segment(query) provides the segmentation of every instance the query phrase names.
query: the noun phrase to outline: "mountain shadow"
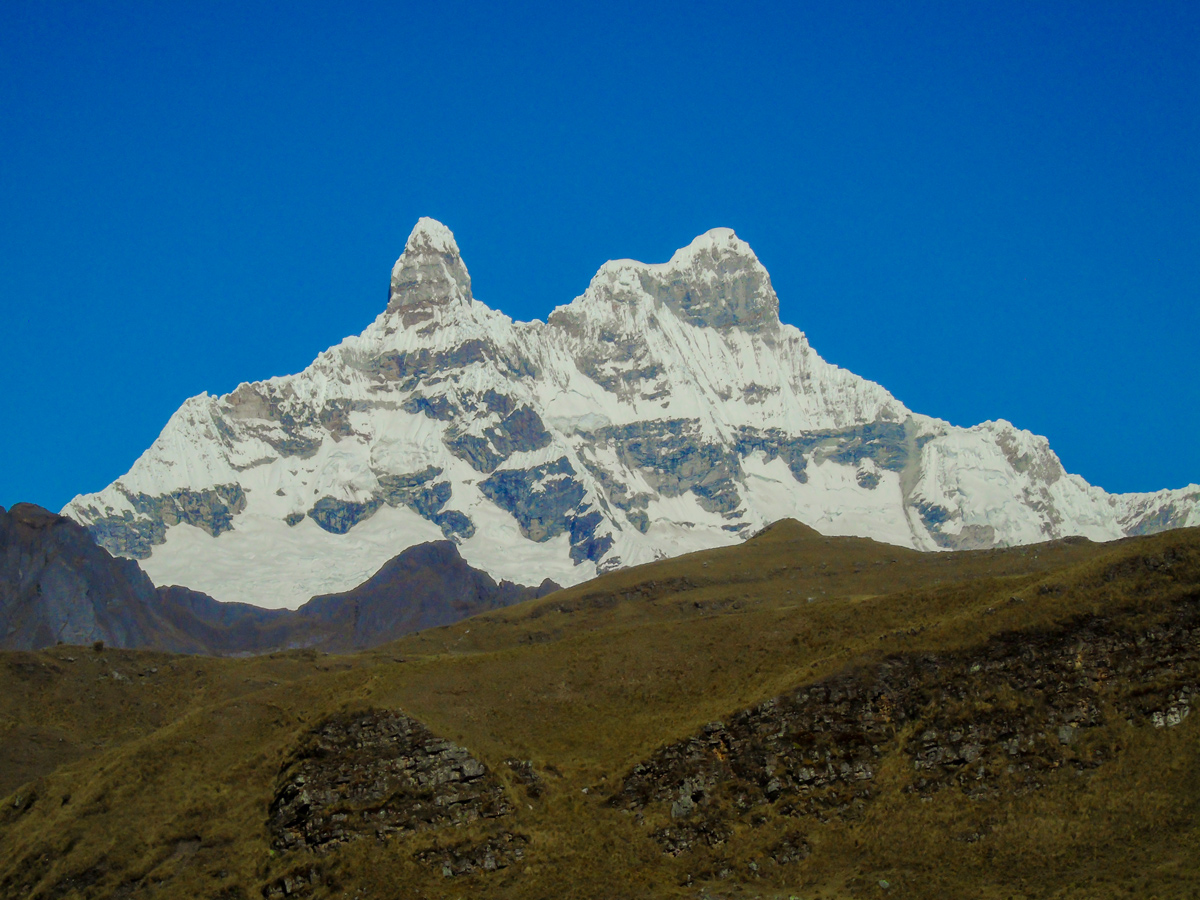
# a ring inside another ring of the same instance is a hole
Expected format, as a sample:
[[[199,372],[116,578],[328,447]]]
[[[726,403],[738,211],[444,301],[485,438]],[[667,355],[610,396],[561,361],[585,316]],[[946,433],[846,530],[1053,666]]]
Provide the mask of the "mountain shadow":
[[[559,588],[549,578],[535,588],[504,581],[497,584],[489,575],[468,565],[452,541],[439,541],[411,547],[386,563],[371,579],[351,591],[315,597],[298,610],[268,609],[242,603],[226,603],[182,586],[155,587],[135,561],[110,555],[80,524],[32,504],[18,503],[9,512],[0,507],[0,650],[34,650],[57,644],[92,644],[100,640],[112,647],[214,655],[248,655],[298,647],[335,652],[370,648],[424,628],[449,624],[469,616],[547,594]]]

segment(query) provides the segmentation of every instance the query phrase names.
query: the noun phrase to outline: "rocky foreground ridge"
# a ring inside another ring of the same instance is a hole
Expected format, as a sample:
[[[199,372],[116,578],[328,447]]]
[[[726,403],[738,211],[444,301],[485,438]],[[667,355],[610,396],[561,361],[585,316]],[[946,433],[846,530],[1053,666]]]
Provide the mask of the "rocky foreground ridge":
[[[652,814],[659,825],[653,836],[670,855],[720,847],[731,839],[734,821],[775,809],[812,828],[836,819],[858,818],[877,797],[888,761],[900,759],[901,793],[916,800],[950,789],[975,799],[1010,797],[1036,791],[1070,774],[1081,775],[1109,763],[1120,750],[1106,737],[1118,723],[1141,729],[1171,728],[1182,724],[1200,700],[1200,595],[1177,596],[1166,614],[1147,623],[1132,608],[1108,615],[1084,615],[1052,629],[1001,633],[980,646],[956,652],[899,654],[799,689],[705,726],[699,734],[668,745],[629,772],[611,803],[640,817]],[[1133,561],[1129,566],[1168,571],[1186,557],[1173,550]],[[797,852],[808,853],[802,830],[790,842]],[[1064,590],[1051,583],[1038,585],[1043,594]],[[1027,600],[1014,594],[1007,603],[1021,605]],[[1133,573],[1112,571],[1113,580]]]
[[[1193,590],[1159,591],[1146,592],[1146,602],[1081,616],[1047,627],[1003,632],[959,651],[899,653],[813,682],[706,725],[695,735],[668,743],[625,773],[612,788],[595,784],[607,807],[619,810],[671,860],[681,886],[794,877],[832,823],[860,822],[877,802],[915,806],[945,792],[983,803],[978,830],[953,835],[961,843],[983,842],[1004,823],[995,812],[1021,797],[1072,788],[1106,766],[1118,765],[1126,743],[1145,743],[1148,734],[1182,725],[1200,699],[1200,596]],[[415,835],[433,832],[436,840],[408,853],[414,862],[446,876],[486,876],[544,852],[513,814],[560,777],[555,769],[540,770],[529,760],[506,759],[507,785],[465,748],[431,733],[423,724],[395,710],[365,709],[331,716],[302,738],[281,767],[267,822],[285,874],[263,888],[264,896],[314,896],[339,881],[337,850],[360,840],[383,841],[401,853]],[[1099,583],[1124,585],[1194,572],[1195,555],[1184,544],[1116,561],[1100,573]],[[1047,578],[1031,590],[1040,597],[1066,594],[1066,586]],[[1029,601],[1014,593],[1006,605],[1019,608]]]
[[[466,565],[452,542],[442,541],[413,546],[386,563],[372,578],[348,592],[315,597],[296,611],[220,602],[202,593],[174,585],[156,588],[135,561],[112,556],[78,523],[31,504],[16,504],[9,512],[0,507],[0,650],[29,650],[63,644],[84,645],[102,642],[110,647],[141,648],[214,655],[246,655],[299,647],[341,652],[372,648],[407,634],[550,593],[559,586],[547,580],[537,589],[506,582],[497,584],[486,574]]]
[[[876,801],[917,805],[945,791],[980,802],[992,813],[1019,797],[1060,789],[1118,761],[1127,743],[1183,724],[1200,700],[1200,596],[1194,590],[1160,591],[1147,592],[1148,603],[1083,615],[1049,627],[1002,632],[979,644],[946,652],[905,652],[825,678],[707,724],[696,735],[668,743],[629,770],[613,789],[598,785],[607,806],[625,812],[676,866],[681,885],[793,877],[829,823],[861,821]],[[390,841],[399,849],[411,835],[434,830],[441,840],[411,857],[448,877],[486,874],[518,864],[541,849],[511,820],[519,802],[540,796],[557,771],[539,771],[528,760],[508,759],[509,789],[465,748],[431,734],[425,726],[394,710],[368,709],[332,717],[305,736],[282,767],[267,821],[288,872],[264,890],[265,896],[308,895],[333,882],[324,855],[360,839]],[[1125,585],[1194,571],[1195,555],[1183,544],[1113,562],[1100,574],[1099,583]],[[999,817],[953,839],[967,843],[983,841],[1001,824]],[[1040,597],[1066,594],[1066,586],[1049,578],[1032,589]],[[1028,600],[1015,593],[1006,605],[1022,607]],[[774,838],[755,841],[759,829]]]
[[[393,269],[388,306],[365,331],[324,352],[302,373],[241,385],[232,394],[189,398],[126,475],[101,492],[76,497],[64,509],[113,553],[139,559],[156,583],[187,583],[220,599],[288,606],[359,583],[403,547],[431,540],[452,539],[469,562],[499,578],[577,583],[606,570],[742,539],[770,522],[790,515],[828,534],[860,535],[923,550],[989,548],[1081,535],[1100,541],[1200,523],[1200,486],[1151,494],[1111,495],[1065,472],[1046,440],[999,420],[964,429],[912,412],[880,386],[823,361],[800,331],[779,321],[779,301],[755,253],[729,229],[713,229],[658,266],[625,260],[604,264],[583,295],[539,321],[518,323],[474,299],[470,277],[449,229],[422,218]]]

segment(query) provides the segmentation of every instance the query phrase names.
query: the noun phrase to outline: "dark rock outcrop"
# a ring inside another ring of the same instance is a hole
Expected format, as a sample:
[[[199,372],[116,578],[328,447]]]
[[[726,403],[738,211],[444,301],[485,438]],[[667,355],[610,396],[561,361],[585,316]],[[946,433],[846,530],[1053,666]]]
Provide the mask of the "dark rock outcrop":
[[[503,417],[496,425],[486,428],[481,436],[452,431],[447,434],[446,445],[453,454],[466,461],[478,471],[485,473],[492,472],[501,463],[517,452],[537,450],[549,445],[551,437],[537,413],[530,406],[523,406]]]
[[[616,806],[638,812],[653,809],[670,822],[654,834],[666,853],[674,855],[721,843],[730,830],[729,815],[741,816],[771,805],[780,814],[823,822],[833,818],[854,818],[874,799],[876,778],[886,760],[899,755],[908,780],[902,791],[918,797],[953,788],[973,798],[1034,791],[1061,772],[1090,770],[1106,763],[1114,752],[1111,741],[1089,741],[1087,734],[1115,714],[1135,727],[1167,728],[1180,724],[1200,700],[1200,594],[1177,598],[1166,614],[1146,620],[1134,609],[1106,616],[1085,615],[1050,630],[1002,633],[970,651],[895,655],[875,665],[825,679],[703,727],[698,735],[664,747],[630,772],[610,802]]]
[[[524,860],[530,839],[505,825],[513,805],[501,781],[465,748],[432,733],[425,725],[399,712],[382,708],[333,715],[308,734],[281,767],[275,794],[266,814],[273,850],[300,864],[263,887],[264,897],[302,895],[323,882],[322,865],[324,854],[342,844],[364,839],[379,841],[432,831],[433,843],[411,855],[414,860],[447,877],[490,873]]]
[[[410,413],[423,413],[426,417],[439,421],[452,421],[458,411],[444,394],[428,398],[415,392],[403,403],[401,408]]]
[[[458,511],[442,509],[452,496],[452,487],[449,481],[434,481],[443,472],[439,467],[429,466],[422,470],[412,473],[378,475],[378,487],[370,497],[362,501],[342,500],[329,496],[321,497],[307,513],[322,529],[335,534],[345,534],[358,524],[374,515],[384,504],[394,507],[405,506],[439,526],[446,538],[468,539],[475,533],[475,526],[466,515]],[[290,514],[286,519],[290,525],[303,520],[304,514]]]
[[[524,787],[527,798],[538,799],[543,795],[545,788],[542,778],[536,771],[531,760],[523,760],[515,758],[504,759],[504,764],[510,769],[516,778]]]
[[[311,732],[281,769],[279,784],[269,810],[268,823],[274,849],[284,851],[302,849],[323,851],[338,843],[457,825],[505,816],[511,810],[502,784],[466,749],[431,733],[423,724],[400,713],[387,710],[369,710],[333,716]]]
[[[576,473],[568,459],[564,458],[526,470],[512,469],[497,472],[480,483],[480,490],[499,506],[512,514],[519,524],[523,535],[534,541],[546,541],[568,530],[575,512],[585,498],[585,489],[575,477]]]
[[[801,483],[807,482],[807,456],[811,455],[818,461],[828,459],[843,465],[855,465],[869,459],[882,469],[900,473],[908,464],[914,452],[930,440],[927,436],[920,438],[911,433],[912,423],[877,422],[843,429],[820,430],[790,436],[778,429],[758,429],[743,427],[738,432],[735,446],[740,457],[761,451],[768,462],[781,457],[788,465],[794,477]],[[879,476],[868,474],[864,478],[873,483],[862,486],[875,487]]]
[[[480,490],[495,503],[512,514],[517,521],[524,536],[535,541],[547,541],[565,532],[570,534],[571,557],[577,564],[585,559],[598,560],[614,545],[611,534],[598,535],[597,531],[604,517],[585,503],[585,489],[576,477],[576,472],[567,457],[552,462],[526,470],[514,469],[498,471],[479,484]]]
[[[383,504],[379,498],[373,497],[364,502],[341,500],[328,496],[319,499],[306,514],[326,531],[336,534],[344,534],[360,522],[370,517]]]
[[[409,352],[388,352],[371,361],[367,367],[369,373],[384,383],[395,382],[405,391],[416,389],[423,383],[437,384],[454,372],[490,362],[514,377],[534,377],[539,373],[533,362],[520,354],[477,338],[471,338],[455,348],[440,350],[421,349]]]
[[[665,374],[665,367],[653,357],[644,335],[623,333],[603,328],[596,335],[600,343],[600,351],[584,355],[576,360],[578,369],[607,391],[626,399],[637,397],[648,399],[652,396],[658,382]],[[549,323],[570,333],[581,334],[589,327],[586,318],[561,309],[550,314]]]
[[[392,506],[405,505],[427,518],[437,513],[451,497],[452,490],[449,481],[436,481],[437,477],[442,473],[442,469],[431,465],[417,472],[401,474],[381,474],[377,476],[380,496]]]
[[[416,860],[440,871],[443,876],[449,877],[496,871],[517,863],[524,859],[529,839],[523,835],[506,832],[502,832],[479,841],[469,840],[437,845],[414,855]]]
[[[614,444],[623,462],[631,468],[640,469],[652,488],[667,497],[678,496],[689,491],[696,496],[701,507],[709,511],[727,514],[736,510],[742,501],[736,483],[743,475],[738,455],[724,445],[703,440],[697,420],[678,420],[644,422],[623,426],[610,426],[597,433],[597,440]]]

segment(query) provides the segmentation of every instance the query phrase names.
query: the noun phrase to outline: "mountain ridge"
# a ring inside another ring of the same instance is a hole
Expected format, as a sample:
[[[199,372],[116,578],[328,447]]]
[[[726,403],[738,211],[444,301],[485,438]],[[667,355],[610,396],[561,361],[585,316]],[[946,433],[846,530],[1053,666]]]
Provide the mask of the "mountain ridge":
[[[342,653],[370,648],[422,629],[446,625],[467,617],[553,592],[559,587],[548,579],[535,588],[504,581],[498,584],[487,574],[467,565],[449,540],[411,546],[387,562],[366,582],[342,593],[313,597],[298,610],[270,609],[246,603],[226,603],[180,585],[155,586],[134,560],[112,556],[77,522],[24,502],[7,511],[0,507],[0,650],[35,650],[60,644],[88,645],[224,656],[244,656],[300,648]]]
[[[598,573],[667,555],[735,542],[780,518],[794,517],[830,534],[858,534],[924,550],[1003,546],[1078,534],[1100,540],[1200,522],[1200,486],[1151,494],[1111,495],[1066,472],[1046,440],[999,420],[964,429],[911,411],[882,387],[821,359],[801,331],[778,320],[779,301],[765,267],[731,229],[711,229],[660,265],[620,259],[603,264],[582,295],[540,320],[517,322],[475,299],[469,273],[449,228],[422,218],[392,270],[387,308],[362,332],[324,351],[303,373],[244,384],[221,398],[202,394],[186,401],[128,474],[99,493],[76,497],[63,508],[112,552],[139,558],[155,582],[181,581],[228,601],[251,598],[285,607],[360,583],[401,547],[445,537],[458,543],[466,560],[500,578],[578,583]]]

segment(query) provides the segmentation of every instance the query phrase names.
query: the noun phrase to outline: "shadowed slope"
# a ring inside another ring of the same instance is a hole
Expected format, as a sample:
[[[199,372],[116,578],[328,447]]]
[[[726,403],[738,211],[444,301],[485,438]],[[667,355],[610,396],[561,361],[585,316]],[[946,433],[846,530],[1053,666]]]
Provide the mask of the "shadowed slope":
[[[538,589],[505,582],[498,585],[486,574],[467,565],[452,542],[443,541],[411,547],[390,561],[365,584],[349,592],[314,598],[300,610],[266,609],[242,603],[223,603],[183,586],[156,588],[135,561],[110,556],[80,524],[30,504],[17,504],[10,513],[0,508],[0,649],[34,649],[61,644],[89,644],[100,640],[111,646],[221,655],[244,655],[305,646],[334,651],[372,647],[420,629],[440,625],[556,590],[558,586],[546,579]]]
[[[373,577],[352,591],[315,597],[296,611],[296,620],[326,631],[327,636],[314,645],[335,652],[369,648],[423,629],[440,626],[524,600],[539,598],[560,588],[547,578],[537,589],[502,581],[499,585],[487,574],[468,565],[451,541],[437,541],[411,547],[384,565]]]
[[[118,646],[141,647],[154,646],[177,652],[197,652],[204,645],[159,616],[157,590],[134,561],[113,557],[96,544],[89,532],[73,521],[31,504],[19,503],[7,512],[0,508],[0,646],[9,649],[31,649],[60,643],[89,644],[99,639]]]

